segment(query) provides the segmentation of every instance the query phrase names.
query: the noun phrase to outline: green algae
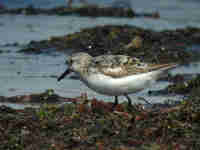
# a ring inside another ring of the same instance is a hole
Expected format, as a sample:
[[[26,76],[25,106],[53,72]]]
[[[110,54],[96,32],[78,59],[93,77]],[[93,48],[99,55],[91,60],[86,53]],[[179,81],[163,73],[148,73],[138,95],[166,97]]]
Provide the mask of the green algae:
[[[193,93],[193,95],[198,95],[200,87],[200,75],[196,75],[198,76],[188,81],[178,82],[174,84],[168,86],[167,89],[169,93],[185,94],[188,94]]]
[[[79,32],[74,33],[70,34],[64,36],[52,37],[47,40],[45,40],[38,42],[32,41],[23,49],[19,52],[30,53],[42,53],[43,51],[48,52],[48,49],[54,49],[60,51],[74,50],[76,52],[82,51],[87,52],[93,56],[96,56],[109,53],[112,54],[120,54],[132,56],[137,57],[144,61],[144,62],[161,63],[177,62],[186,64],[193,61],[199,60],[199,55],[198,51],[193,52],[187,49],[195,44],[199,43],[197,34],[200,33],[200,29],[188,27],[188,28],[172,30],[158,32],[133,26],[123,25],[125,26],[115,25],[107,25],[103,26],[98,26],[93,28],[89,28],[83,29]]]

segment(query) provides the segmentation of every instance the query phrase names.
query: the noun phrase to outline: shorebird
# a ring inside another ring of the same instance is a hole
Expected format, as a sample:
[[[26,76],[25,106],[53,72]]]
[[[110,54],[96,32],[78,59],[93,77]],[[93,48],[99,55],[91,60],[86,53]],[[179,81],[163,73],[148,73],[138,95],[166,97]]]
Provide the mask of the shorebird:
[[[79,76],[81,81],[87,85],[91,89],[99,93],[104,95],[115,96],[115,101],[114,106],[118,105],[118,96],[124,96],[128,99],[128,104],[131,105],[131,99],[127,94],[135,93],[144,89],[148,87],[158,79],[167,73],[169,69],[172,69],[178,65],[174,63],[162,64],[157,64],[143,63],[137,58],[132,57],[124,55],[104,55],[93,57],[86,53],[80,52],[82,53],[75,53],[70,56],[67,60],[68,67],[64,73],[58,78],[58,82],[62,79],[67,75],[72,72],[73,72]]]

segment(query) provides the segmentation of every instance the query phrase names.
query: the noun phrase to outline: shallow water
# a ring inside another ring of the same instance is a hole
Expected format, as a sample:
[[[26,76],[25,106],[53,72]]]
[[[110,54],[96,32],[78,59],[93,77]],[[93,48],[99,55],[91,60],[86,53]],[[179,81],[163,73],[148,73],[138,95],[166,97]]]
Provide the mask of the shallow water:
[[[15,109],[19,109],[17,110],[21,109],[24,109],[29,107],[33,108],[37,108],[41,106],[34,104],[21,104],[11,103],[3,102],[5,103],[0,103],[0,106],[4,106],[11,107]]]
[[[16,53],[22,46],[32,40],[38,40],[47,39],[52,36],[58,36],[80,31],[82,28],[89,27],[93,27],[97,25],[116,24],[121,24],[119,25],[127,24],[156,30],[173,29],[189,26],[193,26],[200,27],[199,10],[199,1],[194,1],[178,0],[174,1],[170,0],[166,1],[155,1],[151,0],[147,1],[135,0],[132,7],[138,11],[145,12],[159,11],[161,14],[161,19],[157,19],[137,18],[133,19],[123,18],[108,18],[102,17],[96,18],[72,16],[48,16],[40,15],[36,16],[10,15],[0,15],[0,50],[4,52],[0,54],[0,85],[2,85],[0,91],[0,96],[10,96],[34,93],[43,92],[49,88],[54,89],[56,93],[60,94],[61,96],[72,97],[80,96],[80,94],[86,92],[89,97],[96,97],[99,99],[103,99],[107,101],[113,101],[113,98],[97,94],[89,89],[82,83],[78,80],[74,80],[67,78],[58,83],[56,80],[56,76],[60,75],[66,67],[64,63],[65,61],[65,55],[57,52],[51,52],[47,54],[42,54],[36,55],[30,54]],[[162,102],[168,99],[180,99],[180,97],[176,95],[166,96],[150,96],[146,93],[150,90],[162,89],[170,83],[164,82],[159,82],[150,88],[144,90],[138,93],[130,95],[137,103],[137,97],[141,96],[152,102]],[[172,71],[174,74],[182,72],[183,73],[199,73],[200,69],[200,63],[196,63],[188,66],[180,67]],[[24,0],[16,1],[6,0],[5,2],[12,7],[19,7],[16,3],[21,6],[29,3],[31,1],[22,1]],[[53,6],[50,1],[38,0],[33,2],[36,4],[42,4],[39,6],[49,6],[42,3],[46,3]],[[20,44],[17,46],[7,46],[11,44],[16,42]],[[196,46],[199,50],[199,45],[194,45],[194,48],[188,48],[188,50],[194,50]],[[56,5],[62,4],[65,2],[56,1]],[[120,100],[125,100],[122,96]],[[105,0],[100,2],[104,4]]]

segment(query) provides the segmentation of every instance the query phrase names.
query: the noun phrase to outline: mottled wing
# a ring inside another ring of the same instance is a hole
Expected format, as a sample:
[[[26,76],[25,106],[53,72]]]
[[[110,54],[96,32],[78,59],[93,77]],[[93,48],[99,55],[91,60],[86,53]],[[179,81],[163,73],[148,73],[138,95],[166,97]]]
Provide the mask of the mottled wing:
[[[103,73],[109,76],[116,78],[120,77],[127,76],[130,74],[129,66],[133,67],[132,66],[137,64],[141,62],[139,62],[139,59],[135,58],[131,58],[130,56],[120,55],[100,55],[102,56],[95,57],[93,60],[93,64],[95,68],[98,68],[98,71]],[[144,70],[140,68],[131,68],[132,73],[133,73],[133,69],[135,69],[135,73],[139,70]]]
[[[149,72],[159,70],[167,70],[173,68],[177,66],[178,65],[174,63],[164,64],[154,64],[140,63],[136,63],[138,64],[131,65],[127,65],[126,67],[128,71],[129,76],[130,75],[133,74],[137,74]]]
[[[136,74],[139,74],[156,70],[161,69],[169,68],[169,69],[175,66],[175,64],[149,64],[140,62],[139,59],[135,58],[132,58],[128,56],[122,55],[103,55],[101,56],[95,57],[94,61],[93,62],[94,67],[98,68],[98,71],[103,73],[114,78],[118,78]]]

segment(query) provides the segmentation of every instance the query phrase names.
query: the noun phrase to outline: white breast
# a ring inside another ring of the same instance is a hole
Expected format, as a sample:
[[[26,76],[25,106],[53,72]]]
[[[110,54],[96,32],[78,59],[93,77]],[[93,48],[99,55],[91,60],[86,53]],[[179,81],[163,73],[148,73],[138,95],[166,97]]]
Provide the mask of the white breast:
[[[154,81],[153,79],[152,72],[148,72],[150,73],[146,73],[129,76],[125,77],[117,78],[113,78],[109,76],[107,76],[103,74],[93,74],[89,76],[83,78],[82,80],[88,87],[97,92],[105,95],[116,96],[121,96],[119,95],[134,93],[143,89],[147,87]]]

